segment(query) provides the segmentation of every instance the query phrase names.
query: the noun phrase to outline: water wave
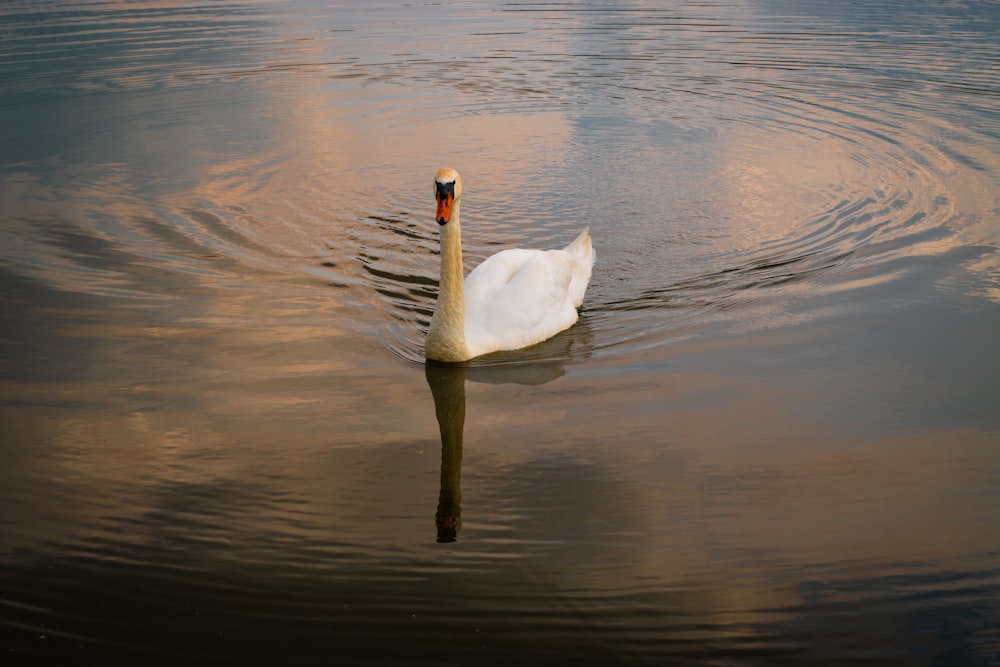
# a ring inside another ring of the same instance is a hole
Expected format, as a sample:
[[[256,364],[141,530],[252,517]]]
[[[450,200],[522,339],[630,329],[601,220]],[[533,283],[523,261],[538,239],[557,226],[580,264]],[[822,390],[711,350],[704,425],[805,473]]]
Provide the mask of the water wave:
[[[531,3],[465,7],[459,23],[408,13],[409,23],[374,30],[396,47],[389,54],[371,47],[373,13],[355,8],[323,12],[299,2],[280,18],[255,5],[213,4],[166,7],[149,1],[121,9],[97,2],[68,10],[56,4],[15,3],[4,9],[5,96],[195,86],[178,118],[160,114],[156,92],[138,109],[94,106],[121,120],[121,146],[95,148],[92,137],[71,136],[40,169],[13,158],[4,166],[5,265],[62,289],[149,301],[186,293],[288,283],[305,290],[337,290],[329,297],[351,306],[344,315],[405,361],[419,362],[437,287],[437,229],[429,222],[429,173],[456,158],[468,175],[466,269],[503,246],[560,246],[585,224],[592,227],[599,259],[579,330],[519,358],[616,353],[668,344],[703,324],[726,321],[743,328],[777,327],[823,313],[801,305],[808,300],[903,280],[926,258],[940,258],[976,239],[971,261],[984,275],[986,295],[995,281],[996,157],[997,48],[962,12],[909,12],[884,29],[831,9],[822,22],[798,10],[774,19],[773,7],[708,3],[668,8]],[[219,122],[210,89],[195,84],[214,80],[246,91],[246,108]],[[942,29],[962,34],[960,51],[938,36]],[[16,140],[15,154],[29,151],[27,139]]]

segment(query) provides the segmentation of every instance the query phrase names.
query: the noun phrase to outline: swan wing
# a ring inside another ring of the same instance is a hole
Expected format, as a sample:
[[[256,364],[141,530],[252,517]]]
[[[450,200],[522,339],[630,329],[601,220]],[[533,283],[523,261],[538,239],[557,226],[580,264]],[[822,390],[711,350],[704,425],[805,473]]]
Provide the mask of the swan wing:
[[[501,252],[488,258],[467,277],[465,283],[465,335],[469,351],[475,356],[494,351],[522,348],[544,340],[575,323],[578,317],[571,289],[579,259],[566,249],[549,251],[514,249]]]

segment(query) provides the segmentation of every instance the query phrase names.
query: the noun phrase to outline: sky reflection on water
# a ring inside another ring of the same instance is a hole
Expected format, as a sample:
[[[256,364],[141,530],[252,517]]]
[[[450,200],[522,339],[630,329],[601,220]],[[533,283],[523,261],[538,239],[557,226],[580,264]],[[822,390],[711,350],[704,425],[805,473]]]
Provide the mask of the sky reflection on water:
[[[0,650],[30,661],[275,664],[326,656],[372,663],[495,664],[518,662],[748,664],[871,661],[893,664],[987,664],[1000,658],[999,560],[1000,310],[997,10],[987,2],[964,6],[761,2],[648,5],[466,3],[402,7],[367,3],[48,3],[10,3],[0,10],[0,243],[0,562]],[[558,246],[589,223],[599,261],[579,325],[536,347],[437,372],[423,367],[422,342],[436,294],[437,239],[430,177],[445,163],[464,173],[467,269],[502,246]]]

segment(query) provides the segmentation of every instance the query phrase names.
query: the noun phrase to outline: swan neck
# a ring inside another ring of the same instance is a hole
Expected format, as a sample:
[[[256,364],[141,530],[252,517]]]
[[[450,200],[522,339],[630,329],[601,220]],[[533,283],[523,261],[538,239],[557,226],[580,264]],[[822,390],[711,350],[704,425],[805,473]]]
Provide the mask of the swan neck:
[[[464,273],[461,236],[461,230],[459,220],[459,206],[457,201],[453,208],[452,220],[441,230],[441,291],[439,295],[439,302],[443,298],[447,301],[460,301],[464,304]]]
[[[465,303],[464,294],[464,277],[458,200],[453,205],[451,220],[440,229],[440,255],[441,261],[438,299],[427,336],[425,347],[425,353],[428,358],[443,361],[463,361],[469,358],[464,329],[465,324],[464,319]]]

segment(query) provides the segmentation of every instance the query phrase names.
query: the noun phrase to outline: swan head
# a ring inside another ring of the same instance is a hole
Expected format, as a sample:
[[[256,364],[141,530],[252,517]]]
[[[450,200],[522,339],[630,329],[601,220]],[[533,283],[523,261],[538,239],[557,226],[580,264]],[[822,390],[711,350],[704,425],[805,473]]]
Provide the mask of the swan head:
[[[462,182],[459,174],[454,168],[446,167],[437,171],[435,178],[435,198],[437,202],[437,211],[435,218],[439,225],[443,226],[450,222],[453,208],[460,198],[462,190]]]

